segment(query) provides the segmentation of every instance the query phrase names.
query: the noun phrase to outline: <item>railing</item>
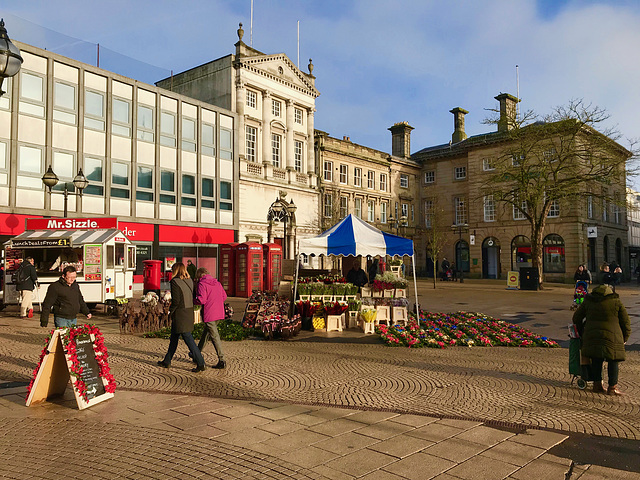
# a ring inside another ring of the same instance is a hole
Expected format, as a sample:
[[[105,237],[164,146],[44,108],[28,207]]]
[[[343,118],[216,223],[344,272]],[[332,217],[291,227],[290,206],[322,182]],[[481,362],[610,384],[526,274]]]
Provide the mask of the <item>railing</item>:
[[[253,174],[256,175],[262,175],[262,166],[258,164],[252,163],[247,163],[247,173]]]
[[[282,169],[274,168],[273,171],[273,178],[284,180],[286,179],[286,170]]]
[[[307,184],[308,182],[308,177],[306,174],[296,173],[296,182],[302,184]]]

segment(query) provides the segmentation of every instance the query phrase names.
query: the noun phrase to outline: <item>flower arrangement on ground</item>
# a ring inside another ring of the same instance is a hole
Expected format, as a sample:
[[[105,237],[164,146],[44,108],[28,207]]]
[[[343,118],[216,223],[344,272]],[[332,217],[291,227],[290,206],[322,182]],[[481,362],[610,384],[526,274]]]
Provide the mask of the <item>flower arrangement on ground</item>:
[[[448,346],[506,346],[529,347],[559,347],[556,342],[545,337],[539,336],[524,328],[480,313],[460,312],[450,314],[425,312],[421,311],[419,322],[413,315],[407,326],[393,325],[394,326],[379,325],[376,330],[387,345],[394,346],[444,348]]]
[[[374,308],[367,306],[363,306],[360,312],[360,314],[363,319],[366,323],[371,323],[375,321],[377,314],[377,310]]]

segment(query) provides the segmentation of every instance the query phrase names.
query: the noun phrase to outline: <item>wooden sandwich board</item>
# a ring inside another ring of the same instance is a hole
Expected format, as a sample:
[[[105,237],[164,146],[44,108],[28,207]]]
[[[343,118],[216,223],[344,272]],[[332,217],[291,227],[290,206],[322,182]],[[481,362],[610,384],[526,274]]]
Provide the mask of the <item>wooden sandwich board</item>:
[[[76,351],[80,365],[84,369],[81,377],[87,388],[87,402],[80,394],[76,386],[76,377],[70,374],[72,363],[64,351],[61,335],[64,329],[56,329],[53,333],[47,348],[47,352],[44,357],[37,372],[31,391],[26,402],[27,407],[45,401],[51,397],[64,394],[70,379],[76,401],[80,410],[90,407],[105,400],[113,398],[114,394],[104,391],[108,381],[99,376],[99,367],[93,347],[94,335],[84,335],[76,338]]]

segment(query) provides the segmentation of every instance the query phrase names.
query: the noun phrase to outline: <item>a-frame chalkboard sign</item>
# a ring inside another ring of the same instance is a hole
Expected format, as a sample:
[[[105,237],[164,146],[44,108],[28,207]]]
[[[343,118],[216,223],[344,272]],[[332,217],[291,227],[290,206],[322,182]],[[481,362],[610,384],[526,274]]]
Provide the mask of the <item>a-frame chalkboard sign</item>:
[[[63,335],[66,329],[55,329],[52,334],[50,339],[44,350],[41,362],[38,368],[25,405],[30,406],[44,401],[53,396],[62,395],[65,391],[70,379],[77,404],[80,410],[90,407],[114,396],[112,392],[116,386],[110,389],[108,380],[100,375],[100,366],[96,358],[97,354],[93,346],[97,336],[93,334],[84,334],[76,335],[72,341],[72,348],[68,347],[66,353],[63,345]],[[72,372],[82,370],[77,375]],[[106,359],[101,361],[105,363]]]

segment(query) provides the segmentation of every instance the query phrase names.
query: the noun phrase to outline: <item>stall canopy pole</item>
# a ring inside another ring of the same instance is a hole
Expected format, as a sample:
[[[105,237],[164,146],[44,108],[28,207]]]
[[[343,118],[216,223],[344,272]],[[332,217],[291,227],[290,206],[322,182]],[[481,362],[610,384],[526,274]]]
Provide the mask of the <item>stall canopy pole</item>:
[[[297,288],[299,271],[300,257],[300,253],[298,253],[296,257],[296,270],[294,286],[294,295],[292,300],[292,304],[296,302]]]
[[[416,306],[416,310],[417,320],[419,323],[420,317],[420,310],[418,300],[417,282],[415,268],[415,252],[414,250],[414,255],[411,256],[412,262],[412,266],[414,282],[414,286],[416,302],[415,304]]]

